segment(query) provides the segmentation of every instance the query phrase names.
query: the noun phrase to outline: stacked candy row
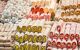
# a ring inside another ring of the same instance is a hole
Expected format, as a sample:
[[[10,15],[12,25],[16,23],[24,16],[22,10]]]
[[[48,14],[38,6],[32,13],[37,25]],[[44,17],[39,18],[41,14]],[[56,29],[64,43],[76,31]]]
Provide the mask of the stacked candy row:
[[[65,48],[65,50],[69,49],[74,50],[72,49],[76,50],[80,50],[78,48],[79,45],[80,47],[80,33],[79,35],[80,31],[79,33],[80,29],[79,26],[80,28],[80,24],[79,23],[75,23],[69,22],[70,23],[62,22],[54,22],[53,26],[52,27],[51,32],[49,34],[48,47],[47,49],[52,49],[50,50],[54,49],[58,50],[56,49],[64,50]]]
[[[78,16],[80,15],[80,10],[74,10],[76,11],[72,10],[70,11],[62,12],[61,15],[62,17],[67,16],[75,15]]]
[[[56,15],[56,19],[61,19],[66,22],[80,22],[79,18],[80,20],[80,0],[61,0],[60,4],[61,2],[59,9],[57,9],[56,13],[57,11]]]
[[[42,30],[42,26],[29,26],[25,27],[27,26],[22,26],[22,27],[21,29],[18,25],[17,27],[17,31],[20,32],[24,32],[28,31],[29,32],[36,32],[40,33]]]
[[[61,7],[62,5],[62,10],[65,10],[74,9],[74,10],[79,8],[80,10],[80,0],[64,0],[66,1],[62,0]]]
[[[13,43],[13,38],[11,38],[15,35],[16,31],[15,33],[16,29],[14,28],[18,27],[14,24],[10,23],[4,23],[6,24],[0,23],[0,50],[12,50],[13,48],[12,49]]]
[[[38,6],[34,6],[36,7],[32,7],[30,13],[27,18],[32,18],[34,20],[40,19],[44,19],[48,21],[49,21],[51,17],[51,13],[53,12],[53,9],[49,9],[51,10],[50,12],[48,8],[42,8]]]
[[[4,10],[2,15],[4,15],[2,16],[8,18],[11,17],[18,17],[22,18],[28,13],[30,8],[28,4],[25,0],[9,0],[7,6],[6,4],[5,10]],[[28,11],[27,12],[27,10],[28,10]]]
[[[80,43],[79,45],[75,39],[71,41],[72,40],[68,40],[68,41],[57,39],[59,40],[52,39],[54,40],[48,40],[48,42],[47,47],[48,45],[47,50],[79,50],[80,48],[77,47],[80,46]]]
[[[27,48],[29,47],[31,48],[28,49],[33,50],[32,49],[31,47],[34,47],[35,50],[40,50],[46,50],[46,42],[48,37],[47,36],[48,32],[49,34],[50,29],[50,25],[46,25],[48,22],[45,24],[45,20],[33,20],[33,21],[30,19],[23,19],[21,20],[15,23],[17,23],[17,29],[16,27],[17,31],[17,32],[14,37],[14,44],[15,42],[14,46],[18,45],[16,46],[18,47],[14,47],[15,50],[19,50],[17,49],[22,48],[28,50]],[[29,46],[26,48],[25,46],[24,48],[19,46],[24,46],[24,44],[31,44],[31,46]],[[36,48],[37,45],[38,46],[40,46],[39,49]],[[34,45],[36,45],[34,46],[32,45]],[[43,48],[42,49],[41,48],[41,47]],[[49,26],[49,27],[48,28],[48,26]],[[42,46],[43,46],[45,47],[43,47]]]
[[[14,50],[46,50],[46,46],[42,45],[35,43],[37,44],[30,44],[24,43],[26,44],[22,44],[19,46],[20,45],[15,45],[14,48]]]
[[[16,42],[19,42],[19,44],[27,42],[30,43],[30,42],[35,43],[42,43],[40,44],[46,43],[47,39],[47,36],[46,35],[42,35],[37,33],[31,33],[28,32],[24,33],[16,33],[15,38],[14,38]]]
[[[52,39],[56,39],[56,40],[58,39],[63,40],[67,40],[65,41],[71,40],[71,41],[75,39],[77,40],[75,41],[79,41],[80,37],[80,35],[78,34],[66,34],[60,33],[62,34],[55,34],[57,33],[50,32],[49,34],[49,38]]]
[[[23,19],[18,22],[16,22],[17,24],[17,29],[15,29],[19,32],[34,32],[47,34],[45,33],[46,31],[48,32],[49,32],[51,26],[49,25],[48,24],[49,28],[46,26],[48,25],[44,25],[50,22],[45,22],[45,20],[44,19],[40,21],[41,20],[33,20],[33,21],[30,19],[26,20],[28,19]],[[48,29],[48,31],[47,31],[47,30]]]

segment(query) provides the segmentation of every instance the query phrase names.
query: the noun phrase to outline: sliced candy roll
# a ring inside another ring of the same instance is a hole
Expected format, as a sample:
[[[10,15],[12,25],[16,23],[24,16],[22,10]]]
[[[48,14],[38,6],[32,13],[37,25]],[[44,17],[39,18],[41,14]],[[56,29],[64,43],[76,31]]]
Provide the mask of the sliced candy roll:
[[[17,36],[16,34],[14,39],[15,39],[17,42],[19,38],[18,35]]]
[[[28,35],[26,33],[23,37],[23,40],[24,42],[28,40]]]
[[[37,32],[38,28],[37,26],[32,26],[32,32],[35,32],[33,33]]]
[[[47,47],[47,50],[52,50],[52,47]]]
[[[57,30],[60,34],[61,30],[61,26],[57,26]]]
[[[46,50],[46,43],[43,43],[41,47],[41,50]]]
[[[40,47],[40,43],[37,43],[36,46],[36,50],[37,50],[41,49],[38,47]]]
[[[31,48],[36,50],[36,44],[33,44],[32,46],[33,47]]]
[[[34,35],[33,37],[33,41],[31,42],[36,43],[37,41],[37,35]]]
[[[67,48],[67,50],[72,50],[71,46],[72,48],[72,43],[69,39],[67,42],[67,46],[66,44]]]
[[[23,36],[19,37],[18,41],[20,44],[23,43],[23,37],[21,37]]]
[[[31,50],[32,48],[31,49],[32,45],[30,44],[28,44],[27,50]]]
[[[28,44],[24,44],[24,50],[28,50]]]
[[[20,45],[19,50],[24,50],[24,46],[22,45]]]
[[[40,33],[42,30],[42,26],[38,26],[38,31],[36,32]]]
[[[75,34],[76,41],[77,40],[79,39],[79,34]]]
[[[37,42],[41,43],[42,41],[43,43],[42,39],[43,41],[43,36],[39,35],[37,37]]]
[[[50,32],[49,34],[49,38],[53,39],[53,32]]]
[[[80,35],[78,41],[78,46],[80,46]]]
[[[66,40],[63,39],[61,43],[62,47],[63,50],[67,50],[66,45],[67,44]]]
[[[59,50],[62,46],[61,45],[61,40],[59,39],[58,38],[57,43],[56,45]]]
[[[21,30],[20,25],[19,27],[18,25],[16,30],[19,32],[21,32]]]
[[[52,47],[52,43],[51,39],[48,39],[47,43],[47,47]]]
[[[52,49],[55,50],[53,49],[57,50],[57,45],[56,47],[57,44],[55,38],[52,42]]]
[[[59,36],[59,37],[62,41],[64,38],[64,34],[62,32]]]
[[[22,26],[21,30],[23,31],[21,32],[26,32],[27,30],[26,26]]]
[[[33,35],[28,35],[28,42],[32,42],[33,40]]]
[[[56,48],[56,46],[57,44],[55,39],[53,39],[52,42],[52,47],[55,48]]]
[[[74,50],[78,50],[77,46],[77,42],[75,38],[72,42],[72,49]]]
[[[23,43],[23,39],[24,33],[20,33],[22,34],[19,34],[19,38],[18,41],[20,44]]]
[[[65,34],[64,39],[67,41],[69,39],[70,35],[69,34]]]
[[[47,41],[47,36],[45,35],[43,35],[43,43],[46,43]]]
[[[59,36],[58,35],[56,32],[53,36],[54,37],[52,38],[57,40]]]
[[[80,4],[77,5],[78,9],[80,9]]]
[[[19,46],[17,45],[15,45],[14,50],[19,50]]]
[[[74,34],[70,34],[70,40],[74,40],[75,36]]]
[[[30,24],[28,27],[27,25],[27,31],[30,32],[32,31]]]

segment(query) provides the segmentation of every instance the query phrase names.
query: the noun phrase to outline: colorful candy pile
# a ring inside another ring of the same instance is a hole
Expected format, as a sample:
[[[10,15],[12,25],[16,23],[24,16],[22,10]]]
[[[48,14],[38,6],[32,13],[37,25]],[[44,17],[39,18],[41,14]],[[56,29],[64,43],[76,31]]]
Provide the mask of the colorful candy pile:
[[[53,2],[52,4],[53,1],[51,0],[47,0],[43,1],[43,0],[38,1],[34,0],[33,2],[32,0],[32,5],[30,13],[29,12],[28,16],[25,17],[28,18],[33,18],[31,19],[35,20],[39,19],[37,20],[45,19],[46,21],[50,21],[51,19],[52,14],[54,14],[54,5],[56,1],[54,0],[54,4]],[[52,6],[53,6],[53,7],[52,8]],[[54,18],[54,15],[53,16]]]
[[[60,5],[61,7],[57,10],[58,12],[56,15],[56,17],[63,20],[67,22],[80,22],[80,0],[62,0]]]
[[[45,24],[45,20],[40,20],[42,21],[38,20],[33,20],[33,21],[30,19],[26,20],[28,19],[22,19],[22,21],[20,22],[18,22],[17,29],[16,27],[17,32],[14,37],[15,46],[14,44],[15,47],[14,48],[15,50],[22,49],[22,50],[27,49],[25,50],[31,49],[32,50],[34,48],[36,50],[46,50],[46,45],[47,39],[48,37],[47,36],[48,32],[49,34],[50,28],[52,26],[48,25],[50,27],[46,27]],[[29,47],[31,48],[28,48]]]
[[[80,33],[79,35],[80,31],[80,27],[79,29],[80,25],[79,27],[80,24],[78,23],[72,23],[68,22],[70,23],[65,23],[65,22],[60,24],[59,22],[55,22],[52,27],[51,32],[49,34],[48,43],[47,47],[48,46],[47,50],[70,50],[68,49],[73,50],[80,50],[79,45],[80,47]]]

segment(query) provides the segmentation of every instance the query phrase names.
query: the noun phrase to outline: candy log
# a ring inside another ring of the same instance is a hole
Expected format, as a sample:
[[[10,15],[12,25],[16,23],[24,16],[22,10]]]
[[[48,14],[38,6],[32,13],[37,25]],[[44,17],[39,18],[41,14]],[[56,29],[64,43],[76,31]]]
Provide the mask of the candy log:
[[[62,32],[59,36],[59,37],[62,41],[64,38],[64,34]]]
[[[31,44],[28,44],[28,49],[26,50],[31,50],[31,46],[32,48]]]
[[[57,33],[53,35],[53,38],[57,40],[58,38],[58,34]]]
[[[53,41],[53,32],[50,32],[49,35],[49,39],[50,37]]]
[[[26,26],[22,26],[21,30],[22,32],[26,32],[27,29]]]
[[[63,39],[61,43],[62,47],[63,50],[67,50],[66,46],[67,44],[66,40]]]
[[[28,35],[28,42],[32,42],[33,40],[33,35]]]
[[[41,43],[43,39],[43,38],[40,34],[37,38],[37,42],[40,42]]]
[[[57,41],[57,50],[63,50],[60,48],[62,48],[61,44],[61,40],[59,38]]]
[[[57,44],[55,39],[53,39],[52,42],[52,48],[53,46],[52,50],[57,50],[57,45],[56,47]]]
[[[76,33],[75,36],[76,40],[80,39],[79,38],[79,34]]]
[[[51,39],[48,39],[47,43],[47,47],[52,47],[52,43]]]
[[[67,42],[67,50],[72,50],[71,45],[72,47],[72,43],[69,39]]]
[[[33,41],[31,42],[36,43],[37,41],[37,35],[34,35],[33,37]]]
[[[46,50],[46,43],[43,43],[40,50]]]
[[[24,50],[24,46],[22,45],[21,44],[19,50]]]
[[[27,31],[29,32],[33,31],[31,29],[31,26],[27,26]]]
[[[65,34],[64,39],[67,41],[69,38],[70,37],[69,34]]]
[[[14,50],[19,50],[19,46],[17,45],[16,44]]]
[[[47,40],[47,36],[45,35],[43,35],[43,42],[44,44]]]
[[[24,42],[28,40],[28,35],[26,33],[23,37],[23,40]]]
[[[72,42],[72,50],[78,50],[77,42],[75,38]]]
[[[70,39],[71,41],[74,40],[75,37],[74,34],[70,34]]]
[[[19,32],[21,32],[21,29],[18,25],[16,30]]]

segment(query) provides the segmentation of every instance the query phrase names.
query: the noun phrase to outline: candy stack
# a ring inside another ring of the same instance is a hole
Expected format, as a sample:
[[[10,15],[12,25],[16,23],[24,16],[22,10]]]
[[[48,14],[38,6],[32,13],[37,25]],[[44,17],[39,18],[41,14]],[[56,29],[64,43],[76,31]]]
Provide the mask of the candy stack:
[[[12,50],[13,48],[12,49],[13,45],[13,38],[12,38],[16,32],[16,28],[15,30],[16,26],[17,28],[16,24],[8,23],[2,24],[4,23],[0,23],[0,50]]]
[[[64,22],[61,24],[60,25],[61,21],[60,23],[58,22],[54,22],[53,26],[52,27],[51,31],[48,35],[49,39],[48,37],[47,46],[47,50],[55,50],[53,49],[58,50],[79,50],[79,40],[80,36],[79,32],[80,28],[79,30],[80,24],[79,23],[69,22]],[[62,24],[63,24],[63,25],[62,26]]]
[[[43,1],[43,0],[38,1],[34,0],[33,2],[32,0],[32,4],[30,14],[29,12],[28,16],[25,17],[28,18],[33,18],[31,19],[35,20],[39,19],[37,20],[45,19],[46,21],[50,21],[51,19],[52,18],[53,19],[55,15],[54,16],[55,12],[54,14],[54,8],[53,7],[55,3],[55,1],[53,5],[52,1],[53,2],[52,0],[47,0]],[[52,16],[52,17],[51,17],[51,16]]]
[[[33,20],[33,21],[30,19],[26,20],[28,19],[22,19],[22,21],[18,23],[18,25],[16,30],[17,32],[14,37],[14,42],[15,44],[13,48],[15,49],[13,50],[19,50],[20,49],[25,50],[23,49],[30,50],[28,49],[32,50],[34,49],[37,50],[46,50],[46,47],[47,35],[49,33],[50,29],[50,27],[46,27],[45,24],[45,20]],[[50,26],[50,25],[49,24],[49,26]],[[45,26],[45,27],[44,28],[44,26]]]
[[[65,21],[66,22],[80,22],[79,17],[80,19],[80,7],[79,9],[80,5],[80,0],[61,0],[60,4],[60,8],[58,9],[57,10],[58,13],[57,13],[55,17],[59,19],[61,19]],[[60,13],[60,17],[59,15]]]

